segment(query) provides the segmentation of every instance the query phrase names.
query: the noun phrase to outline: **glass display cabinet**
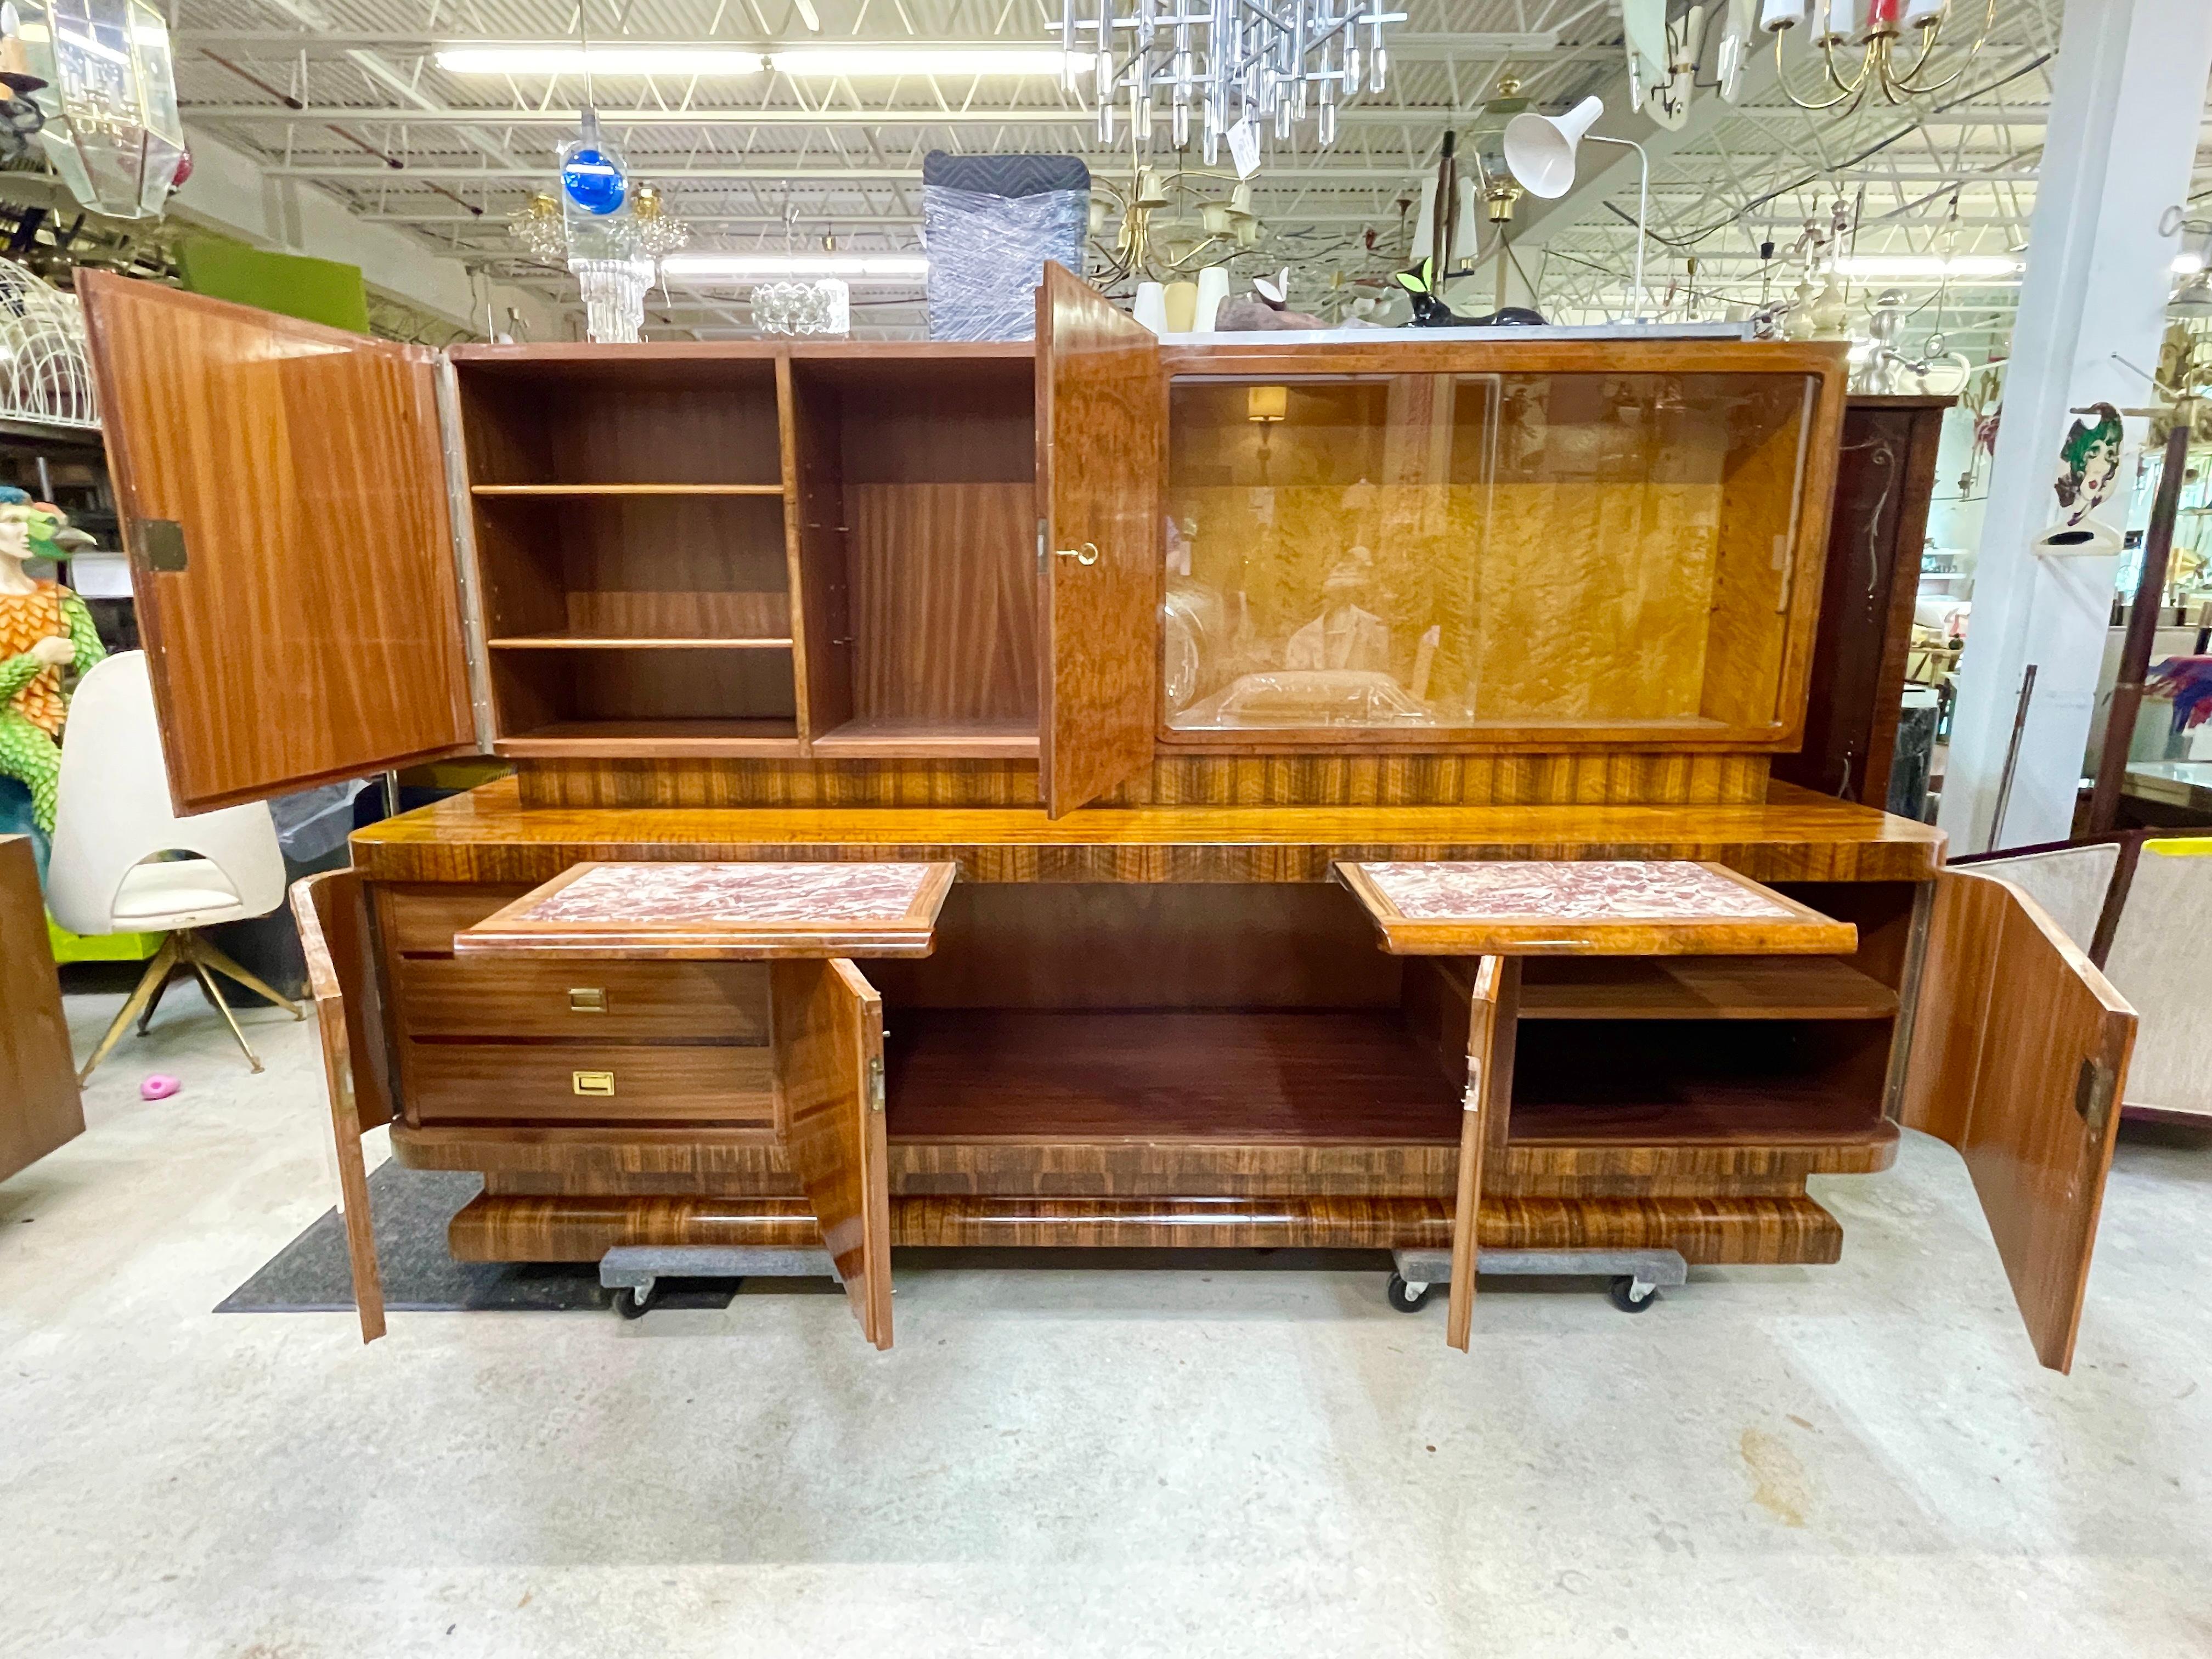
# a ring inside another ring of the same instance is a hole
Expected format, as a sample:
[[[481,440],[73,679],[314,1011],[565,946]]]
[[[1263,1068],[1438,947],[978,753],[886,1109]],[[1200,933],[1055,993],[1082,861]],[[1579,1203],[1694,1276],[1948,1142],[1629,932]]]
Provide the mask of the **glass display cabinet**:
[[[1937,830],[1769,781],[1802,736],[1846,379],[1841,346],[1650,332],[1161,342],[1068,272],[1047,268],[1036,343],[410,346],[365,338],[94,272],[82,280],[174,798],[191,811],[456,752],[511,757],[515,775],[356,834],[351,863],[302,896],[367,1328],[374,1286],[356,1133],[388,1121],[398,1159],[484,1176],[449,1237],[465,1259],[580,1261],[624,1247],[830,1249],[870,1340],[889,1344],[893,1249],[981,1243],[1333,1247],[1675,1253],[1691,1263],[1833,1261],[1843,1230],[1806,1181],[1884,1169],[1909,1125],[1962,1149],[2040,1357],[2070,1358],[2133,1015],[2022,894],[1944,867]],[[882,960],[825,918],[810,961],[471,951],[459,936],[577,866],[741,863],[953,868],[916,948]],[[1802,941],[1576,957],[1546,926],[1509,975],[1481,944],[1395,955],[1338,872],[1385,865],[1418,890],[1480,860],[1604,863],[1620,893],[1662,861],[1743,884]]]
[[[1790,606],[1820,385],[1805,374],[1583,373],[1346,374],[1276,380],[1184,374],[1170,382],[1163,684],[1168,735],[1261,732],[1302,742],[1433,744],[1518,735],[1589,742],[1680,738],[1756,742],[1784,729],[1784,633],[1773,624]]]

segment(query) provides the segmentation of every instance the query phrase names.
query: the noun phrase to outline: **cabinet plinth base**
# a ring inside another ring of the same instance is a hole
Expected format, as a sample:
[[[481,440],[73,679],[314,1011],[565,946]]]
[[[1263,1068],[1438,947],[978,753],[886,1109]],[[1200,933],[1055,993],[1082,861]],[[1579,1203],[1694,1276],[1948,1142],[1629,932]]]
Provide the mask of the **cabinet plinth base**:
[[[890,1220],[895,1246],[941,1246],[1449,1249],[1451,1211],[1442,1200],[1403,1198],[1086,1200],[941,1197],[894,1199]],[[1824,1264],[1840,1258],[1841,1226],[1814,1200],[1791,1195],[1699,1199],[1486,1200],[1480,1218],[1480,1246],[1493,1249],[1675,1249],[1690,1263]],[[743,1248],[819,1248],[819,1228],[802,1200],[483,1194],[463,1208],[450,1224],[449,1247],[460,1261],[595,1261],[618,1246],[693,1245]]]

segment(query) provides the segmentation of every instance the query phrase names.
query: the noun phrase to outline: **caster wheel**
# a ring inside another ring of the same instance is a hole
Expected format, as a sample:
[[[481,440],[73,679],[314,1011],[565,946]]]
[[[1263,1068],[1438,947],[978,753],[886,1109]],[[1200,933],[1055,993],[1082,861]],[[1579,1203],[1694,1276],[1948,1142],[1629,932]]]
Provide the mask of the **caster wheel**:
[[[1633,1294],[1637,1280],[1628,1274],[1613,1278],[1609,1283],[1607,1293],[1612,1304],[1625,1313],[1638,1314],[1646,1311],[1659,1299],[1656,1286],[1647,1289],[1640,1299]]]
[[[1426,1303],[1433,1287],[1426,1284],[1420,1285],[1418,1288],[1412,1286],[1400,1275],[1395,1273],[1389,1279],[1387,1291],[1389,1302],[1395,1310],[1406,1313],[1416,1312]]]
[[[657,1285],[648,1285],[642,1288],[623,1287],[617,1290],[614,1300],[614,1306],[620,1317],[625,1320],[635,1320],[642,1317],[653,1305]]]

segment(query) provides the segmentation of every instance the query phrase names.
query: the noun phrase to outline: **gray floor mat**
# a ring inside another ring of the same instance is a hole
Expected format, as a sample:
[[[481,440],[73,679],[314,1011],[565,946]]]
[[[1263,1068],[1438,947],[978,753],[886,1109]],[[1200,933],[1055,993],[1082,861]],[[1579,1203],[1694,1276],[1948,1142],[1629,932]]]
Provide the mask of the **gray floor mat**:
[[[459,1262],[447,1249],[447,1227],[453,1215],[481,1191],[481,1176],[465,1172],[411,1170],[387,1161],[369,1176],[371,1206],[387,1309],[393,1311],[606,1310],[614,1294],[599,1285],[597,1264],[507,1264]],[[216,1312],[325,1311],[354,1308],[342,1219],[335,1208],[326,1212],[216,1307]],[[729,1280],[667,1280],[659,1288],[656,1307],[717,1308],[727,1306],[738,1286]]]

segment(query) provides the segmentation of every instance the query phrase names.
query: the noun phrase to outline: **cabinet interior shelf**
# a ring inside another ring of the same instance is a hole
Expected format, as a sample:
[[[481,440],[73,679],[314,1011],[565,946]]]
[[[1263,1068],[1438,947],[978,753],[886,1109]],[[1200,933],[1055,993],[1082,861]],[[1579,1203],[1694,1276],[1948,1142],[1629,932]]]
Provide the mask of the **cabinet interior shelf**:
[[[494,744],[498,754],[518,757],[701,758],[750,755],[796,757],[800,750],[795,723],[789,719],[609,719],[554,721],[500,738]]]
[[[1019,1140],[1455,1144],[1462,1106],[1430,1055],[1410,1039],[1396,1011],[1315,1009],[1261,1011],[941,1009],[897,1006],[890,1012],[885,1053],[889,1137],[896,1141]]]
[[[1814,957],[1685,957],[1670,958],[1530,958],[1524,967],[1519,1014],[1525,1020],[1875,1020],[1893,1018],[1899,1007],[1896,992],[1839,959]]]
[[[481,496],[714,496],[718,495],[782,496],[784,485],[778,483],[631,483],[471,484],[471,494]]]
[[[612,636],[569,632],[494,638],[488,643],[496,650],[789,650],[794,641],[788,636],[713,637],[709,636],[665,636],[647,637]]]
[[[1041,739],[1035,716],[1000,720],[919,717],[861,717],[815,735],[812,744],[815,754],[845,757],[1036,758]]]

